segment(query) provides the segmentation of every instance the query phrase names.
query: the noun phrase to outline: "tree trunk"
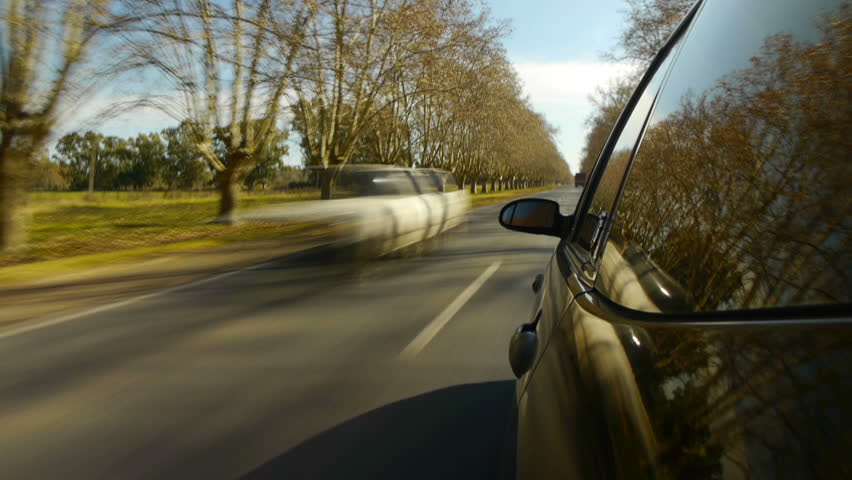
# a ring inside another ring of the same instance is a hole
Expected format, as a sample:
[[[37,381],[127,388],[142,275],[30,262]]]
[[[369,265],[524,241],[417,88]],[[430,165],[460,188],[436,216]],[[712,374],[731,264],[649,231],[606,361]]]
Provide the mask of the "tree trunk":
[[[8,151],[0,152],[0,251],[11,252],[22,246],[25,239],[25,230],[24,207],[26,203],[26,181],[25,159]]]
[[[93,197],[95,172],[97,153],[95,150],[91,155],[89,163],[88,188],[87,199],[92,201]]]
[[[476,194],[477,192],[477,182],[475,178],[471,180],[471,186],[470,193],[472,194]]]
[[[497,180],[492,180],[491,185],[491,191],[492,193],[497,192]]]
[[[219,216],[217,220],[219,223],[232,224],[235,222],[235,216],[238,200],[238,187],[234,179],[233,171],[229,169],[220,174],[219,183],[220,194],[219,211]]]
[[[333,168],[319,171],[321,187],[321,200],[329,200],[334,198],[334,191],[336,175],[337,170]]]

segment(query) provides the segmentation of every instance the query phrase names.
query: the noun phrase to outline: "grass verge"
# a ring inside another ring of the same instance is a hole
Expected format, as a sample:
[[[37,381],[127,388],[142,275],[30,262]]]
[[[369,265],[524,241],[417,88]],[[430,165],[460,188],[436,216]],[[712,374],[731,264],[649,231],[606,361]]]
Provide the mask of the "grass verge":
[[[232,226],[207,223],[216,215],[218,200],[214,197],[163,198],[161,194],[134,194],[130,192],[98,192],[93,201],[87,201],[83,193],[77,192],[36,193],[30,197],[29,236],[26,246],[15,252],[0,255],[0,267],[59,260],[69,260],[73,257],[101,254],[201,241],[214,241],[223,242],[270,237],[303,227],[273,223],[254,222]],[[240,208],[250,208],[267,204],[318,199],[318,193],[312,192],[285,194],[247,195],[240,199]]]
[[[322,226],[310,224],[291,224],[289,225],[278,225],[261,230],[234,233],[216,237],[170,243],[166,244],[69,257],[15,265],[0,268],[0,285],[16,284],[34,281],[106,265],[147,259],[159,255],[176,252],[186,252],[203,249],[209,249],[236,242],[267,239],[289,234],[301,234],[321,230]]]
[[[30,281],[108,264],[139,260],[166,253],[211,248],[234,242],[265,239],[317,230],[322,227],[314,224],[290,224],[255,222],[230,226],[206,223],[216,215],[218,199],[209,192],[167,194],[152,192],[96,192],[90,201],[84,192],[40,192],[30,196],[29,240],[25,248],[15,253],[0,255],[0,284]],[[245,195],[240,200],[240,206],[247,209],[268,204],[319,199],[318,192],[298,192],[285,194]],[[473,209],[552,189],[552,187],[534,188],[473,195],[471,199]]]

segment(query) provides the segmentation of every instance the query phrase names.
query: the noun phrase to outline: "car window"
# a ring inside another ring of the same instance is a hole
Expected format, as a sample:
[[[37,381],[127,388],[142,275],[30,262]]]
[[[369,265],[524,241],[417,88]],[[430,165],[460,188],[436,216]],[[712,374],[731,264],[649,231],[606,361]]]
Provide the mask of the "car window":
[[[404,171],[389,171],[379,173],[373,176],[370,189],[371,195],[413,195],[417,194],[414,182],[409,174]]]
[[[443,192],[451,192],[458,191],[460,188],[454,175],[448,172],[443,178],[444,185],[443,186]]]
[[[365,171],[343,172],[336,179],[335,199],[358,197],[384,195],[413,195],[417,194],[414,181],[408,173],[402,170],[369,170]]]
[[[852,259],[849,246],[851,220],[849,186],[852,170],[847,154],[851,118],[848,109],[850,42],[850,7],[839,1],[781,2],[771,7],[746,0],[719,0],[707,3],[693,31],[689,33],[653,113],[625,184],[598,277],[599,287],[610,298],[630,308],[649,311],[711,311],[850,302]]]
[[[422,172],[412,171],[412,177],[416,183],[421,194],[432,193],[437,193],[441,191],[440,179],[433,173],[428,171]]]
[[[660,86],[678,46],[674,45],[665,59],[661,62],[636,103],[617,139],[605,164],[605,169],[599,181],[584,220],[579,226],[577,238],[577,244],[585,250],[590,250],[596,235],[600,234],[599,230],[605,225],[607,216],[610,215],[624,174],[637,141],[643,130],[647,116],[653,104]]]

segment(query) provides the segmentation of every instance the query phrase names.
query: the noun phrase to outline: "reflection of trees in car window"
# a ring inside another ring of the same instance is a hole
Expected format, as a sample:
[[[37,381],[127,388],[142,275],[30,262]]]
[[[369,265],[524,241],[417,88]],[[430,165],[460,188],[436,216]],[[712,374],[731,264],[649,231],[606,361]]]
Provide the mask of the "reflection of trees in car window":
[[[680,327],[675,323],[671,329],[655,329],[646,341],[654,348],[653,364],[637,364],[636,374],[643,401],[653,425],[657,441],[654,459],[658,478],[837,478],[837,472],[848,470],[849,417],[844,413],[851,391],[848,367],[850,361],[848,329],[832,337],[803,327],[799,332],[774,332],[771,327],[733,331],[707,325],[700,330]]]
[[[682,92],[679,106],[655,121],[647,131],[621,200],[611,238],[623,249],[629,246],[643,250],[658,267],[684,287],[689,305],[696,311],[790,305],[850,302],[852,260],[849,250],[850,209],[849,182],[852,176],[847,156],[849,151],[850,41],[849,7],[845,5],[819,23],[820,39],[808,45],[784,34],[768,37],[760,54],[751,58],[749,67],[725,75],[713,88],[702,93]]]
[[[511,222],[513,226],[523,227],[544,228],[553,225],[557,212],[556,207],[551,204],[542,205],[537,202],[519,202],[515,208],[512,215]]]
[[[638,99],[621,131],[609,157],[592,199],[587,216],[581,224],[578,243],[585,249],[591,249],[593,237],[598,229],[600,220],[610,214],[632,153],[646,120],[660,86],[672,60],[671,53],[660,65]],[[674,51],[677,46],[673,46],[670,51]]]
[[[850,59],[852,42],[848,1],[827,16],[816,2],[779,3],[762,18],[743,14],[767,4],[740,0],[707,1],[681,50],[627,177],[595,288],[626,307],[653,312],[708,311],[850,301],[849,196]],[[850,470],[848,399],[851,393],[848,327],[831,333],[805,325],[799,331],[781,330],[765,324],[745,329],[704,321],[699,328],[678,322],[684,317],[672,315],[664,327],[635,328],[621,341],[625,349],[647,357],[632,364],[653,434],[652,475],[663,478],[835,478]],[[779,27],[779,18],[802,25]]]

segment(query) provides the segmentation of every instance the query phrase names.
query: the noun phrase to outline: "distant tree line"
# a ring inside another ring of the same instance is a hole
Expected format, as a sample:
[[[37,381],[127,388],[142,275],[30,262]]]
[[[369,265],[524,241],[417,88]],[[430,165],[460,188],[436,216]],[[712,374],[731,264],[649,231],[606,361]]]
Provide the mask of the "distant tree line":
[[[164,129],[157,133],[141,134],[131,138],[108,137],[92,131],[68,133],[58,139],[49,158],[47,152],[43,152],[34,160],[31,190],[166,190],[195,190],[215,188],[215,172],[197,151],[190,137],[190,128],[184,123],[178,126]],[[288,151],[286,143],[287,131],[275,130],[275,140],[264,154],[242,178],[242,186],[247,190],[303,186],[305,177],[302,169],[284,165],[283,161]],[[214,150],[222,150],[222,146],[215,143]]]

